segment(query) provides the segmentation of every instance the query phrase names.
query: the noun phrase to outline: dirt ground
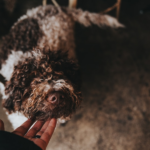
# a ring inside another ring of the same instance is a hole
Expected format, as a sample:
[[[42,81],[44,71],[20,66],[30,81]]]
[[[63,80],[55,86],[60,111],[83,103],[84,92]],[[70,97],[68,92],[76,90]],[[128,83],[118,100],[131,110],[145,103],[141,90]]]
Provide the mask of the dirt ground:
[[[82,104],[82,108],[76,112],[76,113],[68,123],[62,126],[57,127],[48,147],[47,150],[125,150],[150,150],[150,12],[142,15],[139,14],[139,10],[147,6],[150,2],[147,0],[123,0],[120,15],[120,22],[124,24],[127,28],[123,29],[109,29],[111,28],[100,29],[95,26],[89,28],[85,28],[80,25],[76,25],[76,31],[77,55],[81,66],[83,83],[82,84],[82,90],[84,99]],[[83,0],[78,2],[78,7],[95,12],[101,11],[115,3],[115,0]],[[7,33],[9,27],[17,17],[24,13],[27,8],[31,8],[40,4],[40,0],[38,2],[27,0],[22,3],[17,4],[17,8],[15,8],[14,15],[13,14],[6,29],[5,26],[1,27],[0,34],[1,36]],[[0,108],[0,118],[5,121],[6,130],[11,131],[12,129],[2,108]],[[67,4],[66,0],[63,2],[58,0],[59,4]],[[115,15],[115,10],[109,14]]]

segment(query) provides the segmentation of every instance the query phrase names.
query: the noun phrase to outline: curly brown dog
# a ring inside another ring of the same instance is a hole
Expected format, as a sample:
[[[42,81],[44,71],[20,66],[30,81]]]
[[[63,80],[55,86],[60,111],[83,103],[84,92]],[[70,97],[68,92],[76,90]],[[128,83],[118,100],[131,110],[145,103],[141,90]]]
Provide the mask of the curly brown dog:
[[[124,27],[116,19],[107,15],[102,15],[80,10],[82,9],[71,9],[63,7],[57,7],[50,5],[48,6],[41,6],[28,11],[26,15],[22,16],[14,25],[11,29],[8,35],[3,38],[3,44],[0,53],[0,73],[4,82],[4,76],[7,82],[6,82],[5,88],[1,82],[1,90],[3,94],[3,105],[6,109],[8,113],[12,113],[8,117],[13,124],[14,128],[24,121],[23,117],[16,119],[21,114],[16,114],[19,112],[27,117],[35,117],[38,119],[46,119],[50,117],[65,118],[69,117],[80,105],[82,99],[80,87],[80,75],[79,66],[76,60],[74,36],[74,29],[75,21],[87,27],[93,24],[97,25],[101,27],[105,26],[116,27]]]

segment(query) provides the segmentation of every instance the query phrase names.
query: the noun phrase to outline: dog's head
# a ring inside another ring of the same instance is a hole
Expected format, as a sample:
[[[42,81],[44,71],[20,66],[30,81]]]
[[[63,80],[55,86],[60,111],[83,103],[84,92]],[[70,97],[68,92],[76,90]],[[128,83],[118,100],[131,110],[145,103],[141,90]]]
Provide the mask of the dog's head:
[[[81,103],[80,80],[80,74],[79,67],[77,63],[68,59],[66,54],[62,54],[61,52],[52,52],[50,51],[46,54],[40,54],[40,52],[33,52],[33,56],[18,64],[15,68],[12,76],[10,81],[7,82],[5,91],[8,99],[3,100],[3,105],[10,113],[17,111],[23,112],[24,115],[28,117],[35,117],[38,119],[46,119],[50,117],[57,117],[55,118],[63,117],[67,117],[71,115]]]

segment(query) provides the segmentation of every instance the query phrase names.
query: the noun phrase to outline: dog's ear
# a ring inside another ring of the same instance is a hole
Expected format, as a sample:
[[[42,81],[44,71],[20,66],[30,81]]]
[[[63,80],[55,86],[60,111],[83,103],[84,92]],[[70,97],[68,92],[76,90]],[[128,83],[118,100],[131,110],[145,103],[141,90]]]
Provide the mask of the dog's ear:
[[[6,100],[5,98],[2,102],[2,105],[7,111],[8,112],[10,113],[15,112],[15,105],[17,105],[17,103],[15,104],[13,95],[10,95]],[[19,95],[18,94],[18,96],[19,96]]]
[[[15,66],[14,71],[10,80],[11,81],[6,82],[6,84],[5,93],[7,98],[3,100],[3,107],[7,109],[10,112],[17,110],[20,110],[21,108],[22,101],[25,99],[24,95],[28,95],[31,93],[27,93],[31,90],[29,90],[30,84],[34,77],[35,77],[36,71],[35,73],[34,69],[35,71],[34,60],[30,58],[22,62],[19,62],[17,66]]]

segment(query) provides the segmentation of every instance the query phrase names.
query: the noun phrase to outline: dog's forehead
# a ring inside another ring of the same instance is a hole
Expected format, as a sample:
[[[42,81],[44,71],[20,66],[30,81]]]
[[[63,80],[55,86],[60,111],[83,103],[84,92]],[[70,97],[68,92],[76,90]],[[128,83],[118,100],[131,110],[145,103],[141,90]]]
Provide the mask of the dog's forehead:
[[[48,79],[49,82],[47,82],[47,79],[45,80],[41,79],[42,82],[43,81],[43,83],[41,82],[41,83],[37,85],[38,89],[41,89],[42,90],[44,86],[44,92],[47,92],[52,89],[55,91],[59,91],[59,90],[67,88],[68,89],[72,92],[74,91],[74,89],[72,85],[70,85],[72,84],[63,79],[53,80],[49,81]]]
[[[53,81],[53,88],[57,90],[58,89],[62,88],[63,87],[67,88],[72,91],[74,90],[72,85],[66,82],[65,80],[61,79],[59,80],[57,80]]]

